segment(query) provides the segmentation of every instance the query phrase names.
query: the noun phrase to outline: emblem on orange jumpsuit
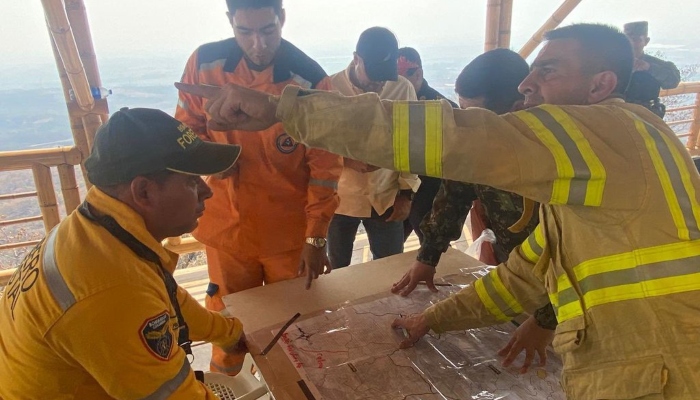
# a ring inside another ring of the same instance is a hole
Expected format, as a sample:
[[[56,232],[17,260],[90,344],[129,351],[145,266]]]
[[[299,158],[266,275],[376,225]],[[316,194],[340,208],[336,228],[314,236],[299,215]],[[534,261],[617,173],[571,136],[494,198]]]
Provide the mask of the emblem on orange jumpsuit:
[[[276,141],[277,149],[284,154],[290,154],[298,147],[298,143],[293,140],[287,133],[283,133],[277,137]]]

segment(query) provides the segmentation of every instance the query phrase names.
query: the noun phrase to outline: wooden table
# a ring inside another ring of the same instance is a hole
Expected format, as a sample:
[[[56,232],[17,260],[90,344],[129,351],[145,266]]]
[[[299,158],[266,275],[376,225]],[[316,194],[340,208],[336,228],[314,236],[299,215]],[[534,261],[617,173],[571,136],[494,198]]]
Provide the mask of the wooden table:
[[[301,278],[258,287],[223,297],[227,311],[241,320],[248,335],[259,330],[281,324],[289,320],[297,312],[303,315],[335,307],[345,302],[383,293],[388,293],[392,284],[400,279],[416,259],[416,250],[398,255],[340,269],[321,277],[314,282],[310,290],[304,290],[305,278]],[[250,350],[262,374],[277,400],[296,399],[308,399],[297,383],[298,378],[292,366],[290,373],[282,376],[271,371],[270,363],[290,363],[282,348],[278,344],[265,357],[258,355],[265,344],[253,343]],[[483,264],[458,250],[450,249],[442,256],[435,278],[460,272],[460,268],[474,268]]]

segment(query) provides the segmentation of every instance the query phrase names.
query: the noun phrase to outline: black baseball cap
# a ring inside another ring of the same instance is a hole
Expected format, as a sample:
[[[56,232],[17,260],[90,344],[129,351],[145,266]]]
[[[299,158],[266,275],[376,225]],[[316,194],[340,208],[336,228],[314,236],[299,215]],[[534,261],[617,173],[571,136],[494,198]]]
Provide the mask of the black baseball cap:
[[[107,186],[129,182],[137,176],[168,170],[175,172],[194,175],[210,175],[222,172],[232,167],[240,153],[240,146],[207,142],[202,140],[187,126],[161,110],[145,108],[122,108],[111,116],[108,121],[98,129],[90,156],[84,161],[89,181],[98,186]]]
[[[356,53],[363,59],[365,70],[369,79],[376,82],[387,81],[397,81],[398,77],[397,65],[398,55],[398,42],[395,36],[390,30],[380,27],[373,27],[366,30],[361,34],[356,46]]]

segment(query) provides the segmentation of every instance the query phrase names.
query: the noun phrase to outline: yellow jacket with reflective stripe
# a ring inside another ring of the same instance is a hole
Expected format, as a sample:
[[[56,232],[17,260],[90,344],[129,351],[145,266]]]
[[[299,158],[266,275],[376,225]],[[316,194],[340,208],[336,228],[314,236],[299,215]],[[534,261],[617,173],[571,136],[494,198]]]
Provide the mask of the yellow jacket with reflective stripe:
[[[482,109],[454,110],[446,103],[388,102],[368,95],[345,99],[334,95],[286,90],[276,110],[291,136],[309,145],[356,158],[374,165],[498,187],[541,202],[540,225],[522,246],[512,252],[509,260],[463,291],[425,311],[430,326],[437,332],[482,326],[506,320],[523,311],[531,312],[551,300],[560,320],[554,345],[563,358],[565,369],[562,380],[570,399],[637,398],[663,392],[666,399],[700,399],[700,179],[684,147],[663,121],[644,108],[614,98],[593,106],[543,106],[500,116]]]
[[[0,398],[8,400],[15,399],[216,399],[214,395],[196,380],[184,352],[177,344],[177,321],[158,267],[141,259],[99,225],[74,212],[69,216],[40,244],[25,259],[6,287],[0,301]],[[183,316],[189,327],[191,339],[212,341],[223,347],[230,347],[238,341],[243,328],[238,320],[205,310],[183,288],[178,288],[178,298]],[[165,269],[174,270],[178,256],[165,249],[148,232],[141,217],[126,205],[93,188],[88,192],[87,199],[98,212],[113,216],[120,225],[158,254]],[[51,263],[50,250],[52,246],[54,258]]]

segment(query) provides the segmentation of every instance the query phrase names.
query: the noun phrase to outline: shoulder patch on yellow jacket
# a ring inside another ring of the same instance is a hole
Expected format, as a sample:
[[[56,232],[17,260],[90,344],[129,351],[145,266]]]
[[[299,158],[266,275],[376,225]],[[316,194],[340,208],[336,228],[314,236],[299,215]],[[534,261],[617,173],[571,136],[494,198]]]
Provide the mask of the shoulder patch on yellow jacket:
[[[155,316],[147,319],[140,328],[141,340],[152,355],[159,359],[166,361],[170,359],[173,342],[173,335],[170,329],[170,315],[165,311]]]

